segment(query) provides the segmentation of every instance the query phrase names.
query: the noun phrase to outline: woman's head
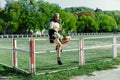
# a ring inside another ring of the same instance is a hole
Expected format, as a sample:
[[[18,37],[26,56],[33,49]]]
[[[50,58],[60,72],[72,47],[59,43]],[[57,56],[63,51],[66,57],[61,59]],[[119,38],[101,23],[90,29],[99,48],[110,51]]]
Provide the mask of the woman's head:
[[[53,18],[55,19],[53,19],[56,23],[59,19],[59,13],[55,13]]]

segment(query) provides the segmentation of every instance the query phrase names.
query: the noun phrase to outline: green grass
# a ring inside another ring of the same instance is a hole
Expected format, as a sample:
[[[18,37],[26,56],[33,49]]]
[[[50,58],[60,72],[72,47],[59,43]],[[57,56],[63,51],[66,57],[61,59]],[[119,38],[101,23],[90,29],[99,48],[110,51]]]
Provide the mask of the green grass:
[[[14,69],[5,67],[5,66],[0,65],[0,77],[7,76],[6,78],[9,79],[11,78],[13,80],[68,80],[73,76],[83,75],[87,74],[85,75],[90,75],[93,71],[100,70],[104,70],[108,69],[115,68],[114,65],[118,65],[120,64],[120,60],[119,58],[115,60],[105,61],[99,61],[94,63],[88,64],[83,65],[85,66],[80,66],[79,68],[70,70],[63,71],[55,73],[48,74],[36,76],[32,75],[34,76],[26,74],[19,71],[15,71]]]
[[[57,54],[55,53],[51,53],[41,54],[37,54],[36,57],[36,64],[37,62],[36,66],[37,68],[36,71],[38,73],[43,73],[52,71],[57,70],[67,69],[75,67],[79,66],[78,65],[78,54],[77,54],[74,52],[75,53],[71,52],[66,52],[68,53],[64,52],[60,55],[62,56],[61,59],[63,63],[63,65],[59,66],[57,63]]]
[[[39,53],[35,55],[36,70],[36,74],[43,73],[48,73],[52,71],[62,70],[67,69],[78,67],[78,51],[70,51],[68,52],[62,52],[61,55],[61,59],[63,63],[63,65],[61,65],[61,66],[57,64],[57,53],[47,53],[39,54]],[[107,51],[105,48],[105,50],[103,49],[99,49],[89,50],[85,51],[85,63],[89,64],[93,63],[97,61],[107,60],[112,59],[112,52],[108,47]],[[18,68],[20,68],[29,72],[29,55],[28,53],[20,52],[18,50],[17,54]],[[12,66],[11,63],[12,62],[11,58],[12,60],[11,56],[11,52],[7,52],[7,53],[0,51],[0,56],[1,54],[0,59],[1,59],[0,62],[4,62],[2,63],[10,65]]]
[[[64,70],[67,69],[73,68],[78,66],[78,51],[74,51],[64,52],[61,53],[61,58],[63,62],[63,66],[62,64],[61,66],[57,64],[57,54],[55,53],[50,53],[49,50],[54,50],[56,45],[55,44],[51,44],[47,41],[36,41],[35,44],[35,50],[38,51],[46,51],[46,52],[41,54],[39,53],[35,55],[36,71],[36,73],[45,73],[47,74],[36,76],[32,76],[18,70],[17,70],[0,65],[0,77],[4,77],[4,76],[9,79],[10,78],[12,78],[12,80],[69,80],[71,77],[72,76],[88,74],[96,70],[99,70],[111,68],[115,67],[112,65],[117,65],[120,63],[120,59],[119,58],[116,60],[112,60],[112,47],[108,48],[96,49],[85,50],[85,65],[79,67],[80,68],[69,70]],[[29,53],[17,51],[18,63],[18,68],[25,69],[23,70],[29,71]],[[4,63],[12,66],[12,57],[11,59],[12,53],[10,50],[2,50],[1,48],[0,53],[0,63],[2,62]],[[108,44],[112,43],[112,39],[97,39],[95,40],[87,40],[83,42],[85,42],[85,46],[83,47],[90,47],[98,45]],[[17,43],[18,43],[17,47],[20,49],[29,51],[29,44],[28,39],[26,40],[18,39]],[[75,49],[78,48],[78,41],[71,41],[71,42],[63,46],[63,50],[71,49]],[[0,47],[12,48],[11,47],[11,39],[4,39],[0,40]],[[60,72],[49,74],[48,73],[52,71],[56,71],[57,70],[61,70]],[[120,51],[119,49],[120,47],[118,47],[118,58],[120,55]],[[91,37],[90,35],[85,35],[87,36],[79,36],[80,37]],[[78,36],[76,36],[71,36],[75,38]],[[93,37],[96,36],[98,35],[94,35]],[[119,39],[118,42],[116,43],[119,43]],[[101,36],[103,36],[102,34]]]

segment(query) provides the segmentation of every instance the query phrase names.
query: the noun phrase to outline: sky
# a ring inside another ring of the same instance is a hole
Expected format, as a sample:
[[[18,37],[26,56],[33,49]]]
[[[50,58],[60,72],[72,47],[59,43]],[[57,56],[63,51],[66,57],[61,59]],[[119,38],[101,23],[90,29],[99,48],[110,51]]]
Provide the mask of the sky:
[[[104,10],[120,10],[120,0],[43,0],[49,2],[50,3],[54,3],[59,5],[60,6],[62,7],[60,8],[64,8],[62,9],[69,7],[82,7],[80,6],[84,7],[82,6],[94,9],[98,8]],[[0,0],[0,7],[3,7],[5,3],[5,0]]]
[[[5,0],[0,0],[0,7],[4,7],[5,3],[6,3]]]
[[[43,0],[51,3],[59,4],[59,6],[63,7],[61,8],[74,7],[78,7],[82,6],[87,7],[94,9],[98,8],[104,10],[120,10],[120,0]]]

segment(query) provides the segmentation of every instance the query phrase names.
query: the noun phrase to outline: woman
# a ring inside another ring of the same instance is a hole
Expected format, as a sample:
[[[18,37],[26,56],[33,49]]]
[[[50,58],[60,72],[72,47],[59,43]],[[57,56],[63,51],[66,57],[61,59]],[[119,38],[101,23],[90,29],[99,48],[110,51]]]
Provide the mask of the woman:
[[[61,54],[61,49],[62,45],[70,41],[70,37],[68,36],[64,37],[59,34],[59,33],[57,32],[61,30],[60,25],[58,22],[59,20],[59,13],[55,13],[53,17],[53,19],[50,23],[50,28],[49,33],[50,43],[55,43],[58,45],[56,47],[58,60],[57,60],[59,65],[62,65],[62,62],[60,58],[61,57],[60,52]]]

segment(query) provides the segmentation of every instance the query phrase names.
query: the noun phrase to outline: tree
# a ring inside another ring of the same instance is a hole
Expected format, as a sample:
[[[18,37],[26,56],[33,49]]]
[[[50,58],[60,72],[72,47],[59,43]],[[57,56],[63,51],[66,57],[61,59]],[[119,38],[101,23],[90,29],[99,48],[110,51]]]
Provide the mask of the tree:
[[[4,31],[3,25],[4,27],[4,20],[2,19],[0,19],[0,32],[4,33],[1,31]]]
[[[117,30],[118,26],[117,28],[117,24],[114,18],[110,16],[103,14],[99,14],[97,15],[98,17],[98,22],[100,30],[98,31],[103,32],[108,32],[112,31]]]
[[[63,28],[64,28],[66,32],[72,30],[76,31],[76,26],[77,18],[72,14],[68,12],[62,11],[61,10],[60,14],[62,21],[62,23],[60,22],[61,23]]]
[[[26,31],[24,32],[21,33],[25,33],[27,30],[29,33],[32,29],[33,32],[39,31],[38,30],[42,31],[44,29],[48,29],[49,22],[52,15],[52,12],[59,12],[61,8],[59,6],[52,4],[52,5],[47,2],[45,2],[42,0],[37,0],[39,1],[34,0],[28,1],[30,0],[19,0],[19,2],[22,7],[22,9],[20,17],[20,25],[18,31],[18,32],[22,31]]]
[[[113,15],[113,19],[114,18],[116,22],[118,27],[117,30],[118,31],[120,31],[120,13],[116,13]]]
[[[29,33],[31,29],[32,30],[34,31],[36,26],[34,25],[36,24],[35,20],[36,22],[35,18],[36,8],[35,3],[36,5],[35,0],[19,0],[18,2],[21,7],[21,13],[19,19],[19,29],[18,27],[17,32],[24,33]]]
[[[94,17],[92,16],[86,16],[84,15],[80,17],[78,23],[77,24],[78,28],[77,26],[77,32],[97,32],[99,29],[98,24],[96,22]]]
[[[8,0],[4,10],[3,11],[2,17],[4,22],[3,21],[4,27],[3,25],[4,34],[8,33],[12,33],[16,32],[17,29],[19,24],[18,23],[20,11],[20,7],[18,3],[16,1],[10,2]]]
[[[7,16],[6,17],[7,12],[5,10],[1,9],[0,12],[0,32],[4,34],[6,33],[6,28],[7,30],[6,24],[6,20],[4,20],[8,18],[6,18]]]

